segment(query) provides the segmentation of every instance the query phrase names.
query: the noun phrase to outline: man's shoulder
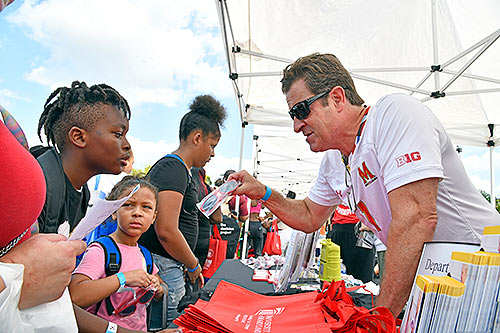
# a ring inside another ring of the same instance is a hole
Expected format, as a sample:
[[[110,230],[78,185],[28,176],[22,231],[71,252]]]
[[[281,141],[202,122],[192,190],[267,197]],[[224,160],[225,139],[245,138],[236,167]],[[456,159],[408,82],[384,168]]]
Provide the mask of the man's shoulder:
[[[379,117],[385,114],[393,114],[412,113],[415,108],[426,108],[424,104],[420,101],[412,96],[404,93],[394,93],[383,96],[379,99],[370,111],[369,114],[376,116],[374,117]]]

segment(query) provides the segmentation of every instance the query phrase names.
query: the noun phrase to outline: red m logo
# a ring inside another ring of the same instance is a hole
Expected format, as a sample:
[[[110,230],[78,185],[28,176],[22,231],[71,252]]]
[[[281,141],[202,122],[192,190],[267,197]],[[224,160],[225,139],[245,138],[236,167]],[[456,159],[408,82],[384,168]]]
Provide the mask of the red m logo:
[[[367,167],[365,162],[363,162],[361,166],[361,167],[358,168],[358,173],[360,177],[363,181],[364,185],[366,186],[373,182],[373,181],[377,179],[377,177],[373,175],[373,174]]]

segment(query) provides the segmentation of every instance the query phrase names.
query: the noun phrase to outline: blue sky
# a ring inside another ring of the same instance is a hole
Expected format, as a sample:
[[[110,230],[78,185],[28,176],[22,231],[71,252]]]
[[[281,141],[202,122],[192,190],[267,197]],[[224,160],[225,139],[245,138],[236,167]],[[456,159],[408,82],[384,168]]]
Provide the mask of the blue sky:
[[[135,0],[49,0],[43,1],[17,0],[0,13],[0,103],[12,113],[22,126],[31,144],[37,144],[36,127],[46,98],[57,87],[70,85],[73,80],[83,80],[89,84],[106,83],[114,87],[127,98],[132,108],[129,136],[136,156],[136,169],[152,164],[160,157],[176,148],[178,144],[178,125],[190,102],[196,95],[210,93],[223,102],[229,112],[229,116],[214,158],[205,168],[213,180],[227,169],[238,169],[241,129],[240,119],[228,73],[215,5],[211,0],[182,1],[156,0],[141,1]],[[462,160],[475,186],[489,192],[489,153],[487,149],[463,147]],[[245,130],[244,168],[251,169],[252,125]],[[496,193],[500,193],[500,153],[496,151]]]
[[[136,154],[136,167],[140,168],[154,163],[157,158],[175,149],[178,144],[178,125],[191,100],[199,94],[212,94],[224,104],[229,114],[220,142],[216,149],[216,156],[207,166],[207,172],[215,179],[228,168],[237,169],[240,151],[241,126],[239,114],[228,75],[215,5],[213,1],[192,1],[185,3],[169,1],[73,1],[55,0],[43,1],[17,0],[0,14],[0,103],[11,112],[23,127],[31,145],[37,144],[36,127],[46,98],[58,86],[69,86],[73,80],[83,80],[89,84],[106,83],[114,87],[128,99],[132,109],[129,136]],[[252,126],[247,126],[246,130],[244,156],[247,164],[251,158]]]

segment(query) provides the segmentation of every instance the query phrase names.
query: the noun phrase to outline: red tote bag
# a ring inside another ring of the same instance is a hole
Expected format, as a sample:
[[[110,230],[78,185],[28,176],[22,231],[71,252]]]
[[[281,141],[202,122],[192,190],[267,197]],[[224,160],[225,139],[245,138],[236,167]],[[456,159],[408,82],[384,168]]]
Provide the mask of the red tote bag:
[[[202,274],[204,277],[211,278],[225,259],[226,259],[227,245],[227,240],[222,240],[217,226],[214,224],[212,236],[211,235],[209,242],[209,247],[206,260],[203,267]]]
[[[268,254],[269,255],[281,255],[282,253],[281,245],[281,241],[280,237],[278,233],[277,223],[277,219],[275,219],[272,223],[271,231],[267,233],[266,240],[265,244],[264,245],[263,252]]]

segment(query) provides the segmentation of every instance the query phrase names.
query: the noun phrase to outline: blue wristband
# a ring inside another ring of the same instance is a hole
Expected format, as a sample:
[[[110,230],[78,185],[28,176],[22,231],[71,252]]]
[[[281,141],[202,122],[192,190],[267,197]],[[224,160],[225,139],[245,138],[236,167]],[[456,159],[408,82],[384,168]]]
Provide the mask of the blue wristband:
[[[195,267],[196,268],[191,269],[187,268],[187,265],[186,267],[187,271],[191,273],[196,271],[200,265],[199,266],[199,262]]]
[[[258,199],[262,202],[263,202],[267,201],[270,197],[272,193],[272,189],[266,185],[266,192],[264,196],[260,199]]]
[[[120,286],[121,287],[125,286],[126,282],[126,277],[125,279],[124,273],[120,272],[121,273],[117,273],[116,275],[119,280]]]

